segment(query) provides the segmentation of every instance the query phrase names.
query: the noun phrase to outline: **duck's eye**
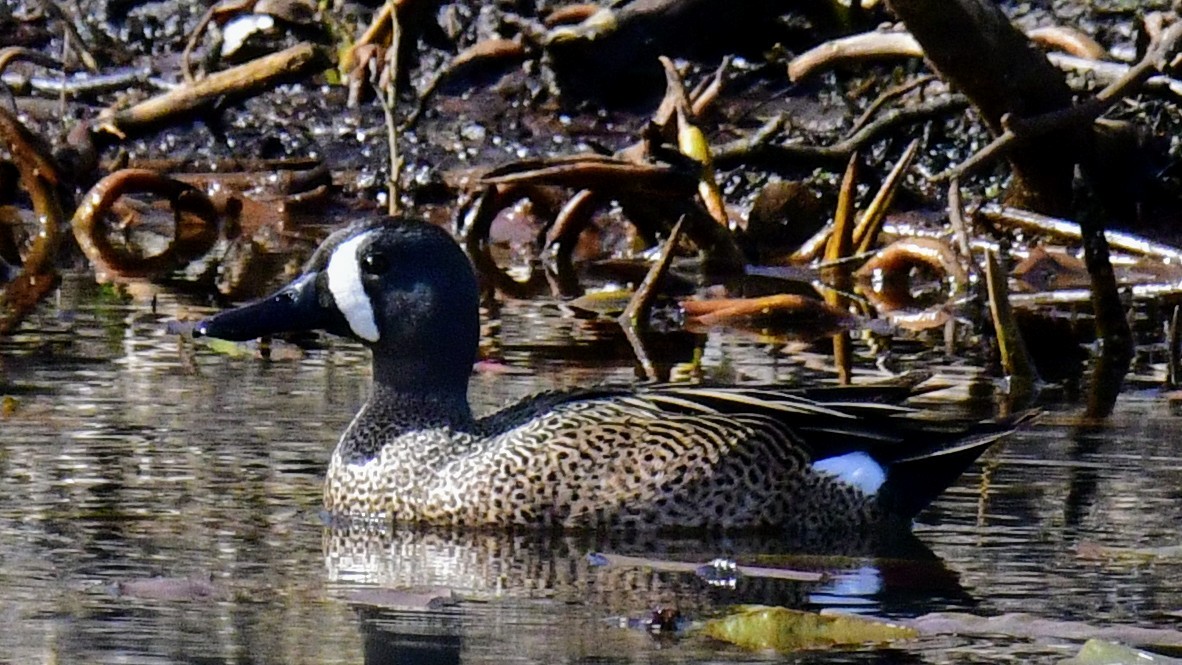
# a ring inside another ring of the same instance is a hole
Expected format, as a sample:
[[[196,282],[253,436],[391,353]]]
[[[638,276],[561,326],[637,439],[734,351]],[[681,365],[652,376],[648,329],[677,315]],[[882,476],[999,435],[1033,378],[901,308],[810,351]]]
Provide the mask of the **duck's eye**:
[[[365,255],[361,260],[362,269],[365,273],[374,275],[384,273],[389,266],[388,258],[383,254],[378,252],[372,252]]]

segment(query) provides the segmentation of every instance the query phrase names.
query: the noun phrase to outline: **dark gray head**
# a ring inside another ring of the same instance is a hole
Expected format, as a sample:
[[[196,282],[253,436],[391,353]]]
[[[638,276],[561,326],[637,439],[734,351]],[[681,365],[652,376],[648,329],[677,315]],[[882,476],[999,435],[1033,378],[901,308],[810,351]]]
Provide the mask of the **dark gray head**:
[[[355,223],[330,235],[318,248],[299,277],[273,295],[252,304],[220,313],[197,324],[195,334],[234,340],[244,340],[275,333],[319,329],[361,341],[373,349],[375,386],[405,392],[427,394],[437,392],[464,394],[476,352],[479,334],[478,289],[470,262],[446,231],[421,221],[399,218],[385,218]]]

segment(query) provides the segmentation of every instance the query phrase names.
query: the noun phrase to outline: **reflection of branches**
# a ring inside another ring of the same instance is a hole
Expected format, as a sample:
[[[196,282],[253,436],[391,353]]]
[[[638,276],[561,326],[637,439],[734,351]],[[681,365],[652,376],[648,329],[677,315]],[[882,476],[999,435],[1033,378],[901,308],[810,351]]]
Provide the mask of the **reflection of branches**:
[[[588,554],[588,558],[594,565],[618,567],[640,567],[661,572],[688,573],[706,575],[714,573],[714,569],[722,568],[730,570],[733,575],[805,582],[824,582],[829,578],[825,572],[804,571],[773,567],[738,565],[729,560],[717,559],[704,564],[691,562],[665,560],[646,557],[639,557],[597,552]]]
[[[854,152],[874,141],[895,127],[931,120],[965,109],[968,105],[967,99],[960,95],[947,95],[940,98],[907,107],[888,111],[838,142],[828,146],[819,146],[796,144],[776,144],[771,142],[778,134],[778,128],[783,126],[784,119],[780,117],[772,119],[762,128],[751,135],[714,148],[715,162],[721,169],[758,162],[770,168],[789,168],[821,164],[838,165],[844,164]]]

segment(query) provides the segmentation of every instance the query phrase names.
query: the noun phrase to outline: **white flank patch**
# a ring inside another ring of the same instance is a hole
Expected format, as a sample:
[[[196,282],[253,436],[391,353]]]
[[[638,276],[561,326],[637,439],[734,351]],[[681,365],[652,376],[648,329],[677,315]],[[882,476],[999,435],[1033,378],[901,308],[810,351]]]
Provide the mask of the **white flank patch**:
[[[358,248],[373,231],[369,231],[343,242],[333,251],[327,267],[328,285],[337,307],[345,317],[353,332],[364,340],[375,343],[381,337],[375,321],[372,303],[364,288],[361,277]]]
[[[886,481],[886,475],[883,467],[865,452],[857,451],[834,457],[819,460],[812,465],[813,470],[820,473],[836,477],[839,481],[855,487],[868,496],[874,495]]]

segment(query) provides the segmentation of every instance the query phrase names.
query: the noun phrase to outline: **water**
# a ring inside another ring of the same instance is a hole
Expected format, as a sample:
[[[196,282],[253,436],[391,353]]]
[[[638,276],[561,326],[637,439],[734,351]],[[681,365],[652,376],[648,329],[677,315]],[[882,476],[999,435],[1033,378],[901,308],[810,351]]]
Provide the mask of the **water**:
[[[751,652],[696,636],[656,637],[621,624],[670,606],[697,619],[734,604],[760,602],[813,609],[832,608],[903,619],[945,610],[989,616],[1012,612],[1092,624],[1182,628],[1182,583],[1175,563],[1080,557],[1078,544],[1150,547],[1177,544],[1182,507],[1182,466],[1169,403],[1150,394],[1123,397],[1116,417],[1102,427],[1079,427],[1066,406],[1008,440],[919,518],[913,537],[890,543],[848,543],[839,556],[819,557],[768,538],[718,540],[517,536],[398,530],[357,525],[350,531],[328,531],[319,513],[322,473],[335,440],[365,396],[368,366],[360,348],[336,342],[305,354],[280,345],[265,362],[250,349],[236,358],[167,333],[165,323],[190,308],[163,296],[154,314],[146,299],[130,303],[106,290],[68,284],[58,302],[45,306],[20,335],[0,342],[0,394],[11,396],[0,430],[0,663],[486,663],[844,662],[1054,662],[1078,650],[1079,642],[1056,638],[930,636],[889,647],[784,655]],[[610,326],[571,318],[554,305],[518,302],[501,308],[483,343],[487,362],[473,380],[474,401],[486,409],[541,388],[633,378],[627,346]],[[591,550],[698,563],[723,555],[751,564],[828,570],[834,580],[818,586],[744,577],[733,588],[710,585],[693,574],[588,565]],[[752,338],[715,336],[705,348],[701,372],[716,378],[753,381],[793,380],[819,362],[814,355],[789,357]],[[961,366],[949,374],[963,393],[973,372]]]

